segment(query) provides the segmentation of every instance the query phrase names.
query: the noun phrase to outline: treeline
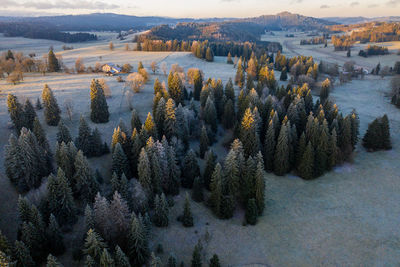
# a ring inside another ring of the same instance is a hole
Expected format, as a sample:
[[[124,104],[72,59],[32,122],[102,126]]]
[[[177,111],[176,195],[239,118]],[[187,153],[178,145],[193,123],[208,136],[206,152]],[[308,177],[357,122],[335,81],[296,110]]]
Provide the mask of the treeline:
[[[5,37],[22,37],[36,39],[41,39],[54,40],[63,42],[68,43],[74,43],[79,42],[92,41],[97,40],[97,36],[93,34],[87,33],[72,33],[62,32],[48,25],[34,25],[20,22],[16,23],[16,22],[11,23],[5,22],[0,22],[0,32],[4,33]]]
[[[333,35],[331,39],[335,51],[346,51],[350,49],[354,42],[354,40],[350,40],[352,39],[348,36],[342,35],[344,36],[339,36]]]
[[[339,31],[352,31],[348,38],[352,41],[360,41],[360,43],[375,42],[381,42],[400,41],[400,22],[373,22],[372,23],[349,25],[338,25],[330,26],[332,30]]]
[[[325,36],[321,36],[323,37],[317,37],[309,39],[303,39],[300,41],[300,45],[311,45],[322,44],[326,44],[327,41],[326,40]]]
[[[367,51],[361,50],[360,49],[359,56],[366,57],[376,55],[385,55],[389,54],[389,51],[387,47],[378,46],[374,45],[368,45],[368,46],[366,50]]]
[[[269,52],[274,53],[282,50],[281,44],[276,42],[263,42],[261,41],[256,43],[248,42],[241,43],[237,42],[216,42],[205,40],[207,41],[189,41],[167,40],[168,41],[160,40],[155,40],[149,39],[143,36],[136,39],[137,45],[136,51],[181,51],[192,52],[196,57],[205,59],[208,61],[212,61],[213,56],[228,56],[228,55],[250,59],[251,54],[254,53],[258,56]],[[210,49],[209,53],[206,51]]]

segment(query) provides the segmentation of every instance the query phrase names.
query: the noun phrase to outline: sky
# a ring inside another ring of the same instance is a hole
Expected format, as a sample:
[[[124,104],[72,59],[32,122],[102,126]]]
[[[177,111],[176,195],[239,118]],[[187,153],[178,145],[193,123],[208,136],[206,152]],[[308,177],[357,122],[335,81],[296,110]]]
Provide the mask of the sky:
[[[157,16],[202,18],[219,17],[251,17],[263,15],[275,14],[283,11],[287,11],[313,17],[345,17],[362,16],[366,17],[389,16],[400,16],[400,0],[278,0],[171,0],[107,0],[0,0],[0,15],[5,16],[12,16],[16,15],[29,16],[70,14],[85,14],[98,12],[114,13],[141,16]]]

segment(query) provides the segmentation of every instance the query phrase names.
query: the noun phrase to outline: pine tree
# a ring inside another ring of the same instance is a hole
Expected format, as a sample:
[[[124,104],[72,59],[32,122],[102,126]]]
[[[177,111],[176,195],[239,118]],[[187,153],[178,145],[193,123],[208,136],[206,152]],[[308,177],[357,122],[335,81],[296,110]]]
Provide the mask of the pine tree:
[[[255,199],[251,198],[248,202],[247,204],[245,218],[246,218],[246,222],[251,225],[255,225],[257,223],[257,219],[258,213],[257,207]]]
[[[92,202],[99,189],[99,186],[95,177],[92,171],[89,166],[87,159],[80,150],[79,150],[75,158],[74,167],[75,165],[75,173],[73,178],[74,184],[74,192],[82,199],[88,202],[88,203]]]
[[[90,107],[91,109],[91,113],[90,117],[93,122],[98,123],[105,123],[109,121],[109,114],[107,102],[104,93],[103,89],[98,80],[93,79],[90,86],[90,95],[91,103]]]
[[[186,194],[186,196],[184,204],[184,208],[182,218],[182,223],[184,227],[191,227],[194,225],[193,222],[193,218],[190,206],[190,202],[188,194]]]
[[[112,155],[112,170],[113,174],[114,172],[119,176],[121,176],[123,172],[127,177],[130,177],[129,162],[120,144],[118,142],[115,147],[114,151]]]
[[[44,153],[43,158],[45,159],[48,171],[51,171],[53,168],[52,164],[52,160],[53,156],[51,151],[50,146],[46,137],[45,131],[43,129],[37,117],[36,117],[33,124],[33,132],[36,137],[38,144],[42,149]]]
[[[58,222],[66,223],[66,224],[74,222],[76,217],[75,211],[76,211],[75,205],[71,189],[68,182],[62,169],[58,168],[57,177],[55,177],[51,174],[48,179],[47,191],[48,189],[47,202],[48,212],[53,213]]]
[[[219,261],[219,259],[217,255],[218,254],[214,254],[212,258],[211,257],[209,267],[221,267],[221,265]]]
[[[191,263],[191,267],[201,267],[202,265],[201,253],[202,249],[200,242],[195,246],[192,256]]]
[[[8,94],[7,101],[8,112],[16,130],[17,134],[19,134],[23,126],[24,127],[25,126],[25,122],[23,106],[19,103],[18,99],[15,95],[11,94]]]
[[[36,266],[30,254],[30,252],[26,245],[25,246],[24,242],[16,240],[15,242],[13,254],[13,259],[14,259],[16,263],[15,265],[18,267],[32,267]]]
[[[281,127],[281,128],[276,147],[274,162],[274,171],[276,175],[280,175],[281,176],[285,174],[289,171],[290,167],[289,156],[289,144],[287,127],[284,123]]]
[[[197,202],[201,202],[204,200],[203,187],[203,179],[200,177],[196,177],[194,180],[193,184],[192,195],[192,199]]]
[[[115,267],[114,261],[112,257],[106,248],[103,248],[103,250],[100,259],[100,267]]]
[[[102,253],[104,248],[106,248],[106,244],[100,235],[92,229],[89,229],[86,236],[84,244],[84,248],[83,251],[85,255],[89,256],[94,260],[98,262],[99,262]]]
[[[128,238],[128,254],[132,262],[133,266],[141,266],[146,263],[150,253],[149,252],[147,236],[146,237],[145,231],[142,225],[141,225],[136,217],[134,217],[131,224],[130,232]]]
[[[68,128],[64,123],[61,119],[58,125],[57,140],[57,142],[61,144],[63,141],[66,145],[67,144],[72,141],[72,138],[70,132]]]
[[[210,96],[208,96],[206,104],[204,110],[204,119],[205,123],[209,125],[214,133],[216,133],[218,128],[217,114],[214,102]]]
[[[138,132],[140,129],[142,124],[138,114],[135,108],[134,110],[133,108],[131,118],[131,124],[132,132],[135,127]]]
[[[100,156],[107,153],[108,149],[108,147],[106,143],[103,143],[102,139],[101,138],[101,134],[97,127],[92,131],[91,138],[91,143],[90,156]]]
[[[51,213],[50,218],[49,225],[47,229],[47,239],[49,243],[49,247],[51,251],[54,255],[60,255],[64,252],[65,248],[63,240],[63,235],[58,223],[54,215],[52,214]]]
[[[163,136],[164,134],[164,123],[166,119],[166,103],[164,98],[162,97],[160,98],[158,102],[156,107],[154,111],[153,111],[155,123],[156,123],[158,132],[158,136]]]
[[[186,155],[183,163],[182,174],[182,186],[185,188],[192,188],[194,180],[196,177],[200,176],[200,170],[194,151],[190,149]]]
[[[326,127],[320,131],[319,141],[315,152],[314,171],[314,175],[315,177],[319,177],[321,175],[327,170],[328,166],[329,141],[328,132],[329,131]],[[321,126],[322,128],[325,126]]]
[[[314,150],[312,146],[311,142],[309,142],[306,148],[302,158],[300,162],[300,164],[298,168],[298,172],[299,176],[305,179],[309,180],[314,178]]]
[[[331,170],[337,164],[338,160],[338,155],[337,140],[337,136],[336,131],[337,130],[333,129],[329,139],[329,143],[328,160],[328,165],[327,170]]]
[[[60,68],[58,60],[55,55],[52,49],[51,49],[48,54],[48,71],[51,72],[57,72],[61,69]]]
[[[200,141],[200,157],[203,158],[204,158],[206,151],[208,150],[209,142],[207,131],[205,126],[203,125],[201,132]]]
[[[47,124],[51,126],[55,126],[59,123],[60,119],[60,114],[61,112],[56,99],[53,94],[52,90],[50,88],[46,83],[42,92],[42,99],[44,107],[44,113],[45,119]]]
[[[63,265],[62,264],[58,262],[57,258],[55,257],[51,254],[49,254],[47,258],[47,260],[46,267],[63,267]]]
[[[115,266],[118,267],[131,267],[129,260],[129,259],[118,245],[117,245],[115,249]]]
[[[169,222],[168,216],[169,212],[168,204],[167,202],[164,194],[160,194],[162,195],[156,195],[155,200],[155,209],[153,219],[154,224],[159,227],[167,227]]]
[[[120,194],[118,192],[114,192],[113,199],[110,204],[110,212],[113,219],[113,231],[115,232],[115,236],[114,240],[123,241],[125,238],[126,233],[129,228],[129,222],[130,218],[129,209],[127,202],[123,199],[122,199]]]
[[[194,95],[194,99],[198,101],[200,100],[200,93],[202,89],[203,83],[203,78],[200,70],[196,70],[196,72],[194,74],[193,79]]]

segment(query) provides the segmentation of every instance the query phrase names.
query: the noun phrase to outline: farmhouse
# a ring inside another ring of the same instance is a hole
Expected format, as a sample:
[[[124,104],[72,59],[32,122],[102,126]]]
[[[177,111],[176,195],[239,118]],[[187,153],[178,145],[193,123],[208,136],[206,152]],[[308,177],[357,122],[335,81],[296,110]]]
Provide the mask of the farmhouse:
[[[110,75],[112,75],[117,74],[121,72],[121,68],[115,65],[116,64],[108,63],[107,63],[102,66],[102,71],[107,74]]]

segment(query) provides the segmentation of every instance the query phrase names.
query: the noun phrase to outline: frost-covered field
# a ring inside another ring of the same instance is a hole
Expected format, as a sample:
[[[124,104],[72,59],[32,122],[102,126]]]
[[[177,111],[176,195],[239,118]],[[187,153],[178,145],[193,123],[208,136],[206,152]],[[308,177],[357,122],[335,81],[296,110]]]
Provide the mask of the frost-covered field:
[[[155,228],[152,243],[153,247],[159,243],[163,245],[165,258],[171,252],[188,265],[194,245],[201,237],[209,259],[214,252],[218,254],[223,266],[242,266],[254,264],[274,266],[398,266],[400,262],[400,232],[398,227],[400,219],[400,111],[393,106],[385,95],[389,87],[389,78],[367,77],[363,80],[355,80],[342,86],[336,86],[332,94],[342,112],[347,113],[356,107],[361,121],[361,137],[365,133],[368,123],[376,117],[387,113],[390,120],[393,145],[393,150],[385,152],[367,153],[359,144],[354,157],[354,163],[341,166],[314,181],[305,181],[292,175],[281,177],[266,173],[266,210],[256,226],[242,227],[243,211],[238,211],[232,220],[217,220],[203,204],[192,203],[195,227],[183,228],[175,218],[181,213],[185,191],[175,198],[176,203],[170,214],[170,226],[164,229]],[[16,237],[17,220],[16,207],[17,195],[5,176],[3,166],[4,147],[11,132],[6,103],[7,93],[14,93],[20,97],[29,97],[33,102],[39,97],[45,82],[52,88],[60,106],[64,112],[63,103],[67,98],[74,102],[74,115],[71,122],[63,112],[63,117],[70,128],[72,135],[76,136],[80,116],[89,117],[89,85],[92,78],[105,78],[112,92],[112,98],[108,99],[111,116],[109,123],[95,125],[88,120],[91,127],[99,127],[104,141],[110,142],[113,129],[121,117],[129,126],[130,114],[123,96],[123,83],[117,83],[115,77],[105,77],[99,74],[54,74],[48,75],[28,74],[22,83],[15,86],[0,81],[0,207],[0,227],[11,240]],[[124,43],[115,42],[115,51],[109,51],[108,40],[80,46],[73,50],[62,52],[64,63],[72,67],[77,57],[82,57],[86,66],[93,65],[102,57],[102,62],[129,63],[136,69],[138,61],[142,61],[147,69],[152,61],[167,63],[168,69],[174,62],[185,68],[196,67],[202,69],[206,77],[220,78],[225,82],[236,73],[232,66],[225,63],[225,58],[216,58],[216,62],[210,63],[197,59],[189,53],[136,52],[124,50]],[[133,97],[133,105],[138,111],[143,121],[152,105],[154,78],[167,80],[160,72],[151,76],[143,91]],[[289,53],[310,53],[318,59],[333,61],[334,57],[341,64],[347,60],[341,58],[329,48],[333,56],[327,56],[312,46],[299,46],[297,40],[274,35],[275,40],[289,40],[294,47]],[[90,160],[94,168],[107,169],[110,155]],[[55,144],[56,127],[49,127],[44,124],[41,110],[39,115],[51,145]],[[32,39],[32,47],[47,50],[52,42]],[[399,60],[398,56],[390,55],[387,62]],[[352,60],[359,62],[362,58],[353,55]],[[5,43],[9,38],[0,38],[0,45]],[[208,242],[203,241],[207,230],[209,234]]]

